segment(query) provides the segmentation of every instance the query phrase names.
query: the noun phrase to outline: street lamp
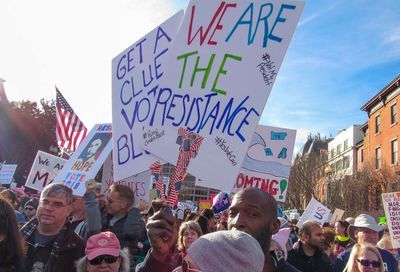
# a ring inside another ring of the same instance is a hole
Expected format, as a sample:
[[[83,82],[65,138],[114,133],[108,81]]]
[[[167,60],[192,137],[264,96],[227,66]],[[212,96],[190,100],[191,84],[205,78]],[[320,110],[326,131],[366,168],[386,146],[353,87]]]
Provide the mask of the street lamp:
[[[328,190],[330,181],[333,171],[330,165],[327,165],[324,170],[325,176],[325,184],[326,188],[325,193],[325,206],[328,207]]]

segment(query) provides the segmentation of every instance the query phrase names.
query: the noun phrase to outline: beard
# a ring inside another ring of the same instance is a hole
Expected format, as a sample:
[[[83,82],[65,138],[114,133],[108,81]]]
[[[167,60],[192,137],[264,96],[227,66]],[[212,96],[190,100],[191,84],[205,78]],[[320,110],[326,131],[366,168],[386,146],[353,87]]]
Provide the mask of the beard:
[[[271,234],[269,225],[268,224],[267,228],[260,232],[257,236],[258,237],[254,237],[259,243],[265,255],[269,254],[271,239]]]

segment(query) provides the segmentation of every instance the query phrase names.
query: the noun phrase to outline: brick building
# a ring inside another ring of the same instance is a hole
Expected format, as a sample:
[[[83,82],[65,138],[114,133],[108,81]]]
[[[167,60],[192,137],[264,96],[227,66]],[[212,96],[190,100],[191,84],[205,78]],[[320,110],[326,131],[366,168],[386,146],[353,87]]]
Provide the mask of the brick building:
[[[357,161],[358,165],[357,167],[360,171],[367,165],[372,168],[378,170],[387,167],[393,174],[400,175],[398,147],[400,138],[399,112],[398,111],[400,99],[400,76],[398,76],[388,84],[364,105],[360,109],[368,113],[368,121],[361,128],[364,134],[363,144],[360,143],[357,149]]]

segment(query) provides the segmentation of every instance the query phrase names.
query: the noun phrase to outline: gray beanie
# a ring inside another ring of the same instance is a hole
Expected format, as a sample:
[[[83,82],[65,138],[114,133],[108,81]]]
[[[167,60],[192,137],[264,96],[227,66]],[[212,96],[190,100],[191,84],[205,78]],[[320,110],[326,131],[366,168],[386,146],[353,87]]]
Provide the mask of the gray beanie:
[[[250,235],[244,232],[236,230],[231,230],[229,231],[219,231],[207,234],[200,237],[192,244],[188,250],[188,254],[192,258],[202,271],[206,272],[221,271],[250,272],[261,272],[263,269],[265,256],[258,242]]]

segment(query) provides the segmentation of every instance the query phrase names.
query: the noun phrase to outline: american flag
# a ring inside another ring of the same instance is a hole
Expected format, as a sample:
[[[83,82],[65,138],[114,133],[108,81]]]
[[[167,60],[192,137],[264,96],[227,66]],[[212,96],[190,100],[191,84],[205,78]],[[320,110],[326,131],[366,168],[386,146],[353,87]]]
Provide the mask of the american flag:
[[[175,184],[180,181],[183,182],[186,177],[187,173],[187,169],[190,163],[190,159],[195,158],[199,150],[203,140],[203,137],[193,132],[187,131],[189,130],[182,128],[178,128],[178,136],[183,137],[180,145],[178,158],[175,167],[169,184],[169,188],[168,205],[172,206],[176,206],[178,202],[178,194],[180,193],[175,190]],[[185,140],[190,140],[190,147],[188,151],[184,149],[185,144]]]
[[[57,88],[56,86],[56,133],[58,145],[62,148],[71,151],[75,151],[78,146],[82,140],[86,137],[87,133],[87,129],[76,114]]]
[[[155,175],[157,179],[155,185],[156,183],[156,188],[158,197],[162,200],[166,199],[165,198],[164,187],[163,180],[161,174],[161,164],[159,161],[155,161],[150,167],[150,169],[153,175]]]

